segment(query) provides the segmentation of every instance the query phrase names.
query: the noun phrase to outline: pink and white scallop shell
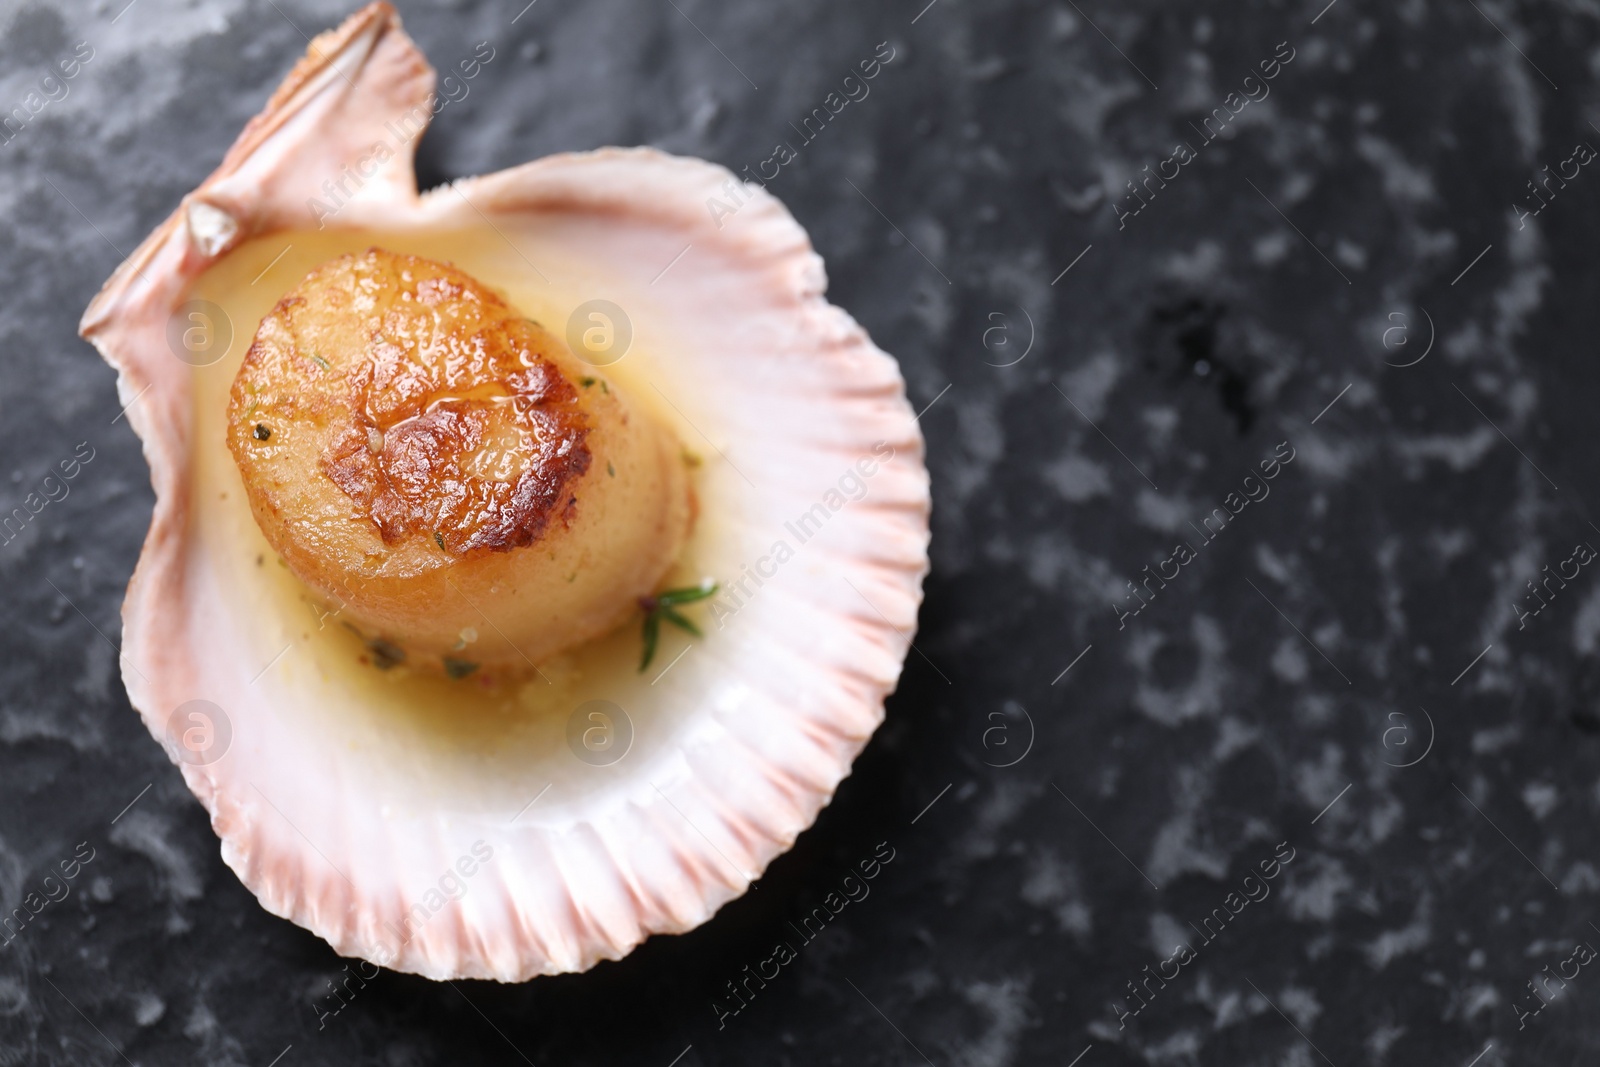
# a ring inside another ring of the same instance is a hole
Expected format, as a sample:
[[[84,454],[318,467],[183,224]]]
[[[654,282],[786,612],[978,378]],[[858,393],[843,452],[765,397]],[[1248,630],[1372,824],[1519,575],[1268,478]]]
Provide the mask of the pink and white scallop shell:
[[[381,2],[319,37],[218,167],[114,274],[86,312],[80,329],[119,373],[119,393],[150,464],[156,499],[151,527],[124,603],[122,669],[130,699],[210,814],[225,860],[268,910],[318,934],[341,954],[437,979],[465,977],[520,981],[621,957],[651,934],[689,931],[746,889],[816,818],[879,723],[909,647],[927,567],[929,488],[920,435],[897,366],[846,313],[826,302],[824,268],[801,227],[775,198],[711,163],[638,148],[556,155],[417,195],[410,140],[394,133],[429,117],[434,71]],[[492,724],[388,719],[381,686],[352,685],[300,642],[320,619],[250,593],[260,572],[249,529],[207,516],[243,498],[200,405],[206,372],[235,366],[256,322],[236,323],[230,358],[205,371],[173,355],[168,326],[204,277],[254,294],[285,291],[296,250],[246,284],[274,250],[320,228],[322,237],[480,241],[483,265],[544,276],[552,309],[597,291],[626,309],[653,362],[639,364],[676,414],[685,443],[703,455],[702,522],[710,533],[698,563],[728,584],[747,576],[706,634],[654,681],[627,679],[633,746],[626,758],[597,767],[566,745],[567,717],[512,708]],[[359,167],[359,191],[328,218],[328,179]],[[804,542],[785,525],[811,514]],[[707,201],[738,207],[731,219]]]

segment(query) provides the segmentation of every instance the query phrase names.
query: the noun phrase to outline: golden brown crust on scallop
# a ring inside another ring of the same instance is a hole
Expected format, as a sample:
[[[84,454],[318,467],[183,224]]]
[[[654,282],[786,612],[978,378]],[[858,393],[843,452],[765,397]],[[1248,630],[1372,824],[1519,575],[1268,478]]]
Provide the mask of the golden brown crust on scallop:
[[[229,406],[229,443],[259,510],[270,479],[252,478],[252,471],[279,447],[316,451],[314,465],[304,453],[294,467],[303,475],[325,476],[346,495],[389,548],[423,540],[459,557],[526,546],[541,539],[552,520],[570,522],[578,503],[572,487],[590,467],[590,422],[574,386],[549,357],[559,343],[471,277],[444,263],[375,249],[330,261],[312,271],[264,319],[235,379]]]

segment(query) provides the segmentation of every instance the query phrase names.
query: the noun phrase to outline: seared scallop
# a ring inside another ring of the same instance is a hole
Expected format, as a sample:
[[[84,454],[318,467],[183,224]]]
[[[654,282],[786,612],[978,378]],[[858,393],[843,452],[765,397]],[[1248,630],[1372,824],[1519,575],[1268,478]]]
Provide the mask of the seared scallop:
[[[664,425],[631,407],[621,390],[484,285],[449,265],[374,248],[360,255],[345,255],[315,268],[263,319],[234,381],[228,405],[228,440],[258,524],[292,571],[331,602],[375,647],[460,673],[472,665],[527,666],[600,635],[637,613],[637,602],[655,588],[683,545],[692,510],[681,445]]]

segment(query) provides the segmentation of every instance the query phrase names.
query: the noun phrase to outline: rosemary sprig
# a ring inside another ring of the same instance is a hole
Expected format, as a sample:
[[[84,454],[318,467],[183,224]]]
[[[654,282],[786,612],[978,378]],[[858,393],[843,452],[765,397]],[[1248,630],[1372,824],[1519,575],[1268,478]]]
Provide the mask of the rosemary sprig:
[[[716,594],[719,588],[717,583],[708,578],[697,585],[664,591],[655,595],[640,598],[639,603],[645,614],[642,631],[642,654],[639,672],[645,671],[653,660],[659,641],[660,625],[663,620],[696,637],[703,637],[703,633],[696,624],[676,610],[680,606],[706,599]]]

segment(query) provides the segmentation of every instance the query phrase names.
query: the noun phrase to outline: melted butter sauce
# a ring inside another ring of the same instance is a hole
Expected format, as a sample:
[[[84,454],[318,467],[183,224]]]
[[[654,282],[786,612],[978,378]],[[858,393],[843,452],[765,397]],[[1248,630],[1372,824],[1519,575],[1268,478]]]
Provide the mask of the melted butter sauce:
[[[296,720],[295,731],[341,748],[366,768],[382,803],[394,811],[425,811],[440,799],[508,818],[548,783],[552,788],[538,810],[548,812],[604,788],[626,789],[620,768],[669,754],[676,731],[703,700],[706,681],[691,665],[663,674],[692,640],[667,626],[649,672],[639,673],[639,621],[539,666],[539,673],[517,678],[482,670],[456,681],[399,665],[383,670],[359,637],[341,624],[339,605],[322,602],[279,561],[255,523],[225,439],[227,394],[260,320],[307,271],[330,258],[374,245],[448,261],[502,292],[518,310],[557,335],[571,310],[596,294],[561,284],[561,271],[546,270],[552,281],[538,280],[495,230],[447,232],[278,233],[246,243],[224,257],[196,282],[191,296],[218,304],[230,320],[234,339],[222,360],[194,370],[192,525],[204,565],[235,609],[240,638],[222,647],[246,649],[257,661],[246,665],[278,715]],[[662,404],[654,382],[678,397],[694,397],[694,382],[673,379],[670,343],[641,329],[625,358],[591,373],[621,389],[635,407],[673,427],[686,447],[699,441],[697,426],[715,426],[714,413]],[[666,583],[673,587],[726,576],[738,567],[739,554],[728,513],[734,495],[710,467],[690,470],[700,509],[696,528]],[[627,756],[605,765],[577,755],[585,729],[632,733]],[[627,720],[606,725],[593,718],[591,701],[607,701]],[[430,406],[458,400],[481,403],[508,400],[491,390],[431,400]],[[457,656],[470,661],[472,632],[467,631]],[[486,442],[484,462],[493,468],[492,442]]]

